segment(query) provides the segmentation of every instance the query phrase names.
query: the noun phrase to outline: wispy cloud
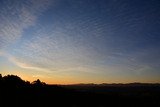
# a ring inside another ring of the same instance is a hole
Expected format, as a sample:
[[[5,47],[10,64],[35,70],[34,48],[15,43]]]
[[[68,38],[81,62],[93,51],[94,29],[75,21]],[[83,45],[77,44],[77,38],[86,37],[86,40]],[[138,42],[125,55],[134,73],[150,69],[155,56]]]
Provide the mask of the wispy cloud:
[[[22,68],[32,69],[37,70],[47,69],[54,71],[69,71],[69,70],[74,72],[76,70],[82,72],[94,72],[96,67],[94,68],[91,66],[98,66],[99,63],[103,62],[103,60],[107,60],[106,56],[113,56],[108,53],[103,53],[102,54],[103,50],[97,49],[101,51],[99,52],[96,50],[98,43],[96,44],[94,43],[95,39],[99,36],[103,37],[102,31],[107,28],[102,28],[107,25],[102,23],[98,17],[93,18],[89,16],[81,15],[83,16],[78,16],[78,20],[72,23],[67,23],[67,21],[63,23],[56,23],[56,29],[54,25],[48,25],[49,27],[50,29],[46,29],[49,28],[45,26],[40,27],[39,31],[35,31],[33,35],[32,34],[32,39],[27,40],[18,47],[17,47],[11,51],[15,53],[9,60],[14,63],[18,66]],[[51,3],[51,0],[29,0],[25,2],[17,2],[7,5],[6,6],[0,17],[3,21],[2,26],[3,26],[0,32],[0,46],[3,47],[13,42],[21,37],[24,30],[25,29],[36,24],[36,21],[39,15],[48,8]],[[86,40],[86,36],[90,36],[89,37],[91,41]],[[94,25],[100,25],[98,26],[89,26],[93,24]],[[10,5],[14,8],[10,10]],[[82,20],[83,18],[88,20]],[[70,24],[70,27],[67,26]],[[74,28],[79,28],[77,29]],[[105,47],[108,48],[110,47]]]
[[[7,57],[9,61],[21,68],[35,70],[39,71],[48,72],[49,74],[50,71],[49,70],[44,68],[36,67],[27,63],[23,62],[16,58],[10,55],[6,55],[5,57]]]
[[[30,26],[34,26],[36,23],[38,16],[50,6],[48,5],[51,5],[52,0],[34,0],[19,1],[5,0],[1,2],[5,5],[1,7],[0,14],[0,18],[1,22],[0,27],[0,56],[2,56],[8,58],[9,61],[22,68],[36,70],[45,72],[49,72],[49,70],[47,69],[38,67],[33,65],[13,56],[6,52],[4,54],[3,50],[6,50],[4,49],[17,41],[15,40],[21,39],[21,37],[25,35],[23,35],[24,30],[30,27]]]
[[[37,17],[44,11],[47,9],[50,4],[51,0],[32,0],[20,1],[4,0],[1,5],[5,5],[0,8],[0,18],[1,22],[0,27],[0,49],[1,49],[7,46],[12,43],[14,43],[17,39],[21,38],[22,34],[24,29],[28,28],[29,26],[33,26],[36,22]]]
[[[21,60],[9,54],[4,52],[0,52],[0,56],[7,58],[8,60],[17,66],[21,68],[29,69],[36,70],[40,71],[49,72],[49,70],[43,68],[37,67],[34,66],[24,62],[24,61]]]
[[[0,51],[0,56],[4,55],[2,54],[4,53]]]

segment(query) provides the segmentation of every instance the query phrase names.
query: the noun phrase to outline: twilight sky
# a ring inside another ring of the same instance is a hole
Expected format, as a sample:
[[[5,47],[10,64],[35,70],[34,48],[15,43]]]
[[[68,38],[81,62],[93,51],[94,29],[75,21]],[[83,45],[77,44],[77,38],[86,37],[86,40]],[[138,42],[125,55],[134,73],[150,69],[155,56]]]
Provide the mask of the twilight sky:
[[[117,83],[140,82],[160,82],[160,0],[0,0],[0,72],[2,75],[11,74],[15,74],[20,76],[24,79],[32,81],[38,78],[47,83],[65,84],[80,83]]]

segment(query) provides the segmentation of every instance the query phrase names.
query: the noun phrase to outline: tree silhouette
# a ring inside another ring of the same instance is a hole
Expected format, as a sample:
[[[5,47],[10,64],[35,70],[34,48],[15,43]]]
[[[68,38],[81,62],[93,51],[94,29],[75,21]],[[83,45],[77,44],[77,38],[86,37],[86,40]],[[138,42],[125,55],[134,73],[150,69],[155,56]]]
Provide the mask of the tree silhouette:
[[[21,78],[16,75],[6,75],[8,76],[4,76],[2,79],[3,83],[5,86],[14,87],[21,87],[25,85],[25,81],[21,79]]]
[[[25,81],[20,78],[19,76],[15,75],[7,75],[3,77],[2,76],[0,73],[0,87],[4,86],[7,87],[25,87],[23,86],[27,87],[26,86],[28,87],[29,86],[30,88],[31,84],[29,81]],[[32,86],[38,86],[36,87],[44,86],[47,84],[44,82],[42,82],[38,79],[32,82]]]
[[[43,82],[42,82],[38,79],[32,82],[32,84],[36,86],[43,86],[47,84]]]
[[[2,75],[0,73],[0,79],[2,79]]]
[[[1,73],[0,75],[0,85],[2,85],[2,78],[3,80]]]

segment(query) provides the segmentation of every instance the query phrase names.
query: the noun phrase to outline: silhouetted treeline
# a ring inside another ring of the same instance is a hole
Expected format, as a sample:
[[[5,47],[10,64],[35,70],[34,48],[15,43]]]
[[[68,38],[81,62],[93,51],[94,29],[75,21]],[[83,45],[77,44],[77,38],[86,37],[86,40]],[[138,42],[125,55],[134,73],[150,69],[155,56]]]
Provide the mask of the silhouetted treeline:
[[[111,107],[115,106],[117,107],[121,106],[126,107],[159,107],[160,105],[160,84],[147,84],[149,83],[143,84],[139,83],[123,84],[99,84],[101,85],[95,84],[86,84],[64,85],[49,85],[43,82],[42,82],[38,79],[32,82],[22,80],[21,78],[15,75],[10,75],[4,76],[0,75],[0,107],[2,106],[3,107],[7,106],[12,107],[34,106],[39,107],[37,106],[46,107]]]
[[[2,76],[0,73],[0,87],[3,88],[20,88],[25,87],[36,86],[40,86],[38,87],[43,86],[47,85],[45,84],[47,83],[42,82],[38,79],[34,81],[31,83],[29,81],[25,81],[21,79],[21,78],[16,75],[7,75],[3,77]]]

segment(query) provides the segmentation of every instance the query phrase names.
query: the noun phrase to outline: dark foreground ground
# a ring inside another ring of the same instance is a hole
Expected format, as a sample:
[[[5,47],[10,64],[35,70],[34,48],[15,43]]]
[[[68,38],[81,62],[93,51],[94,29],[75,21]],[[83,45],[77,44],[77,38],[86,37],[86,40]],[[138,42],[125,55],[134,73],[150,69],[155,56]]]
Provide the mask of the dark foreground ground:
[[[5,82],[1,82],[0,85],[0,107],[6,107],[4,106],[15,107],[23,107],[25,106],[30,107],[34,106],[35,107],[40,107],[38,106],[45,107],[114,107],[112,106],[121,107],[160,107],[160,84],[136,84],[138,83],[130,84],[105,84],[97,85],[91,84],[67,85],[63,86],[51,85],[47,85],[39,82],[35,82],[34,84],[19,82],[15,84],[12,80],[7,81],[7,83],[5,79]]]

